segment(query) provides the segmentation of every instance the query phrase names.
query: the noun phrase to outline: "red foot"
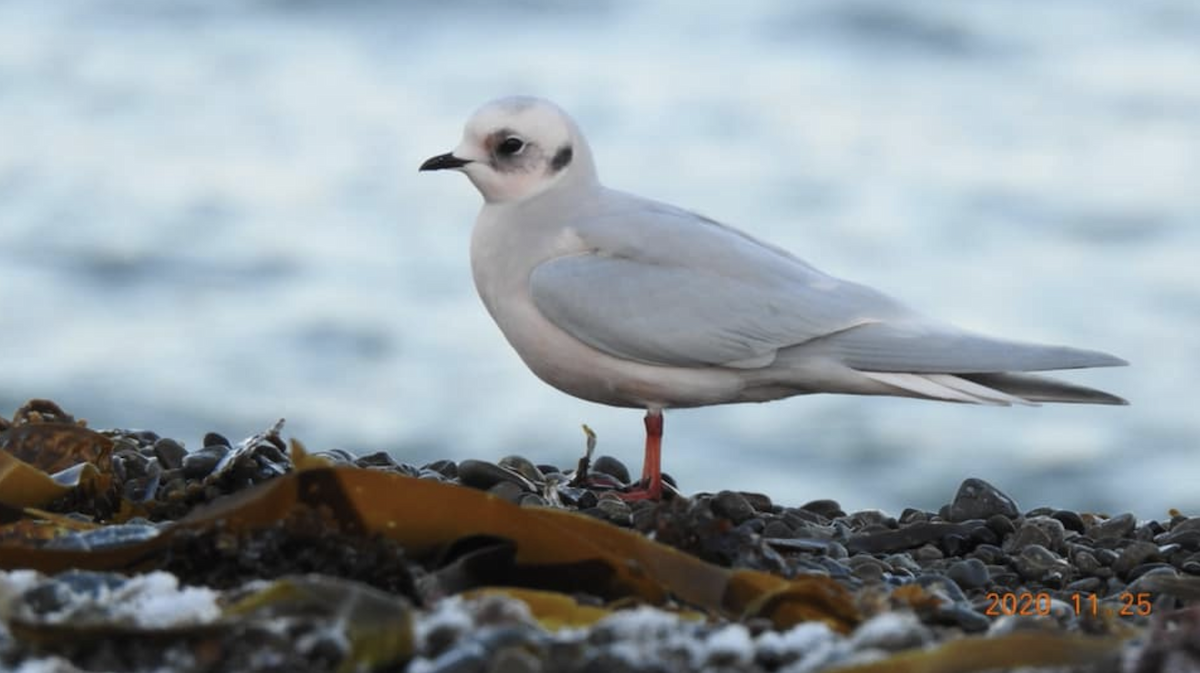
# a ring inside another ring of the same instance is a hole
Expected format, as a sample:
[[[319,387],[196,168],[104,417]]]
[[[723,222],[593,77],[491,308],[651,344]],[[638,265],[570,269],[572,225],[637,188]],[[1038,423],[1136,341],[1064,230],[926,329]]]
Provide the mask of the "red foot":
[[[643,500],[661,500],[663,488],[661,474],[661,443],[664,424],[661,410],[647,411],[644,421],[646,432],[646,438],[643,471],[641,480],[638,486],[628,491],[617,494],[625,501]]]

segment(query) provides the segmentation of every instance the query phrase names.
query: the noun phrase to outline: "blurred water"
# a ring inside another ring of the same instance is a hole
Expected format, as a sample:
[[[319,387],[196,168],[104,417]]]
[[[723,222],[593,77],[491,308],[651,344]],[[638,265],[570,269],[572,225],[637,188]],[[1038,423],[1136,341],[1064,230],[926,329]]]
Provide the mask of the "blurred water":
[[[1125,396],[1134,406],[990,409],[904,400],[821,397],[670,413],[664,465],[690,491],[729,487],[765,491],[786,504],[832,496],[851,508],[937,507],[966,475],[984,476],[1021,502],[1162,516],[1167,507],[1200,511],[1200,423],[1194,386],[1200,371],[1200,6],[1193,2],[1014,1],[765,0],[701,12],[690,3],[423,2],[11,0],[0,4],[0,410],[6,414],[27,397],[52,397],[100,427],[142,425],[196,444],[207,429],[244,437],[280,417],[312,448],[388,449],[408,461],[434,456],[498,458],[508,452],[567,466],[583,448],[582,421],[599,431],[601,450],[640,465],[641,414],[577,401],[539,383],[518,361],[480,306],[470,281],[466,241],[480,199],[461,175],[417,175],[419,161],[454,147],[467,114],[490,97],[519,92],[545,95],[571,110],[587,131],[606,183],[700,210],[784,246],[828,271],[885,288],[915,306],[969,327],[1010,336],[1104,349],[1132,360],[1134,367],[1069,376]]]

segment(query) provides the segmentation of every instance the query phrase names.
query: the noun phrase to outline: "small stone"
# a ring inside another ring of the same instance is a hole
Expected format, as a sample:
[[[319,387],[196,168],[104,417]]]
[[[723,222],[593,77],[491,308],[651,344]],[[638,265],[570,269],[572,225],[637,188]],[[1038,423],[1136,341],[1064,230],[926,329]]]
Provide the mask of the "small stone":
[[[882,562],[869,556],[855,556],[850,558],[847,562],[851,569],[851,573],[856,577],[865,581],[880,581],[884,574],[888,570]]]
[[[386,467],[393,467],[397,466],[395,459],[388,453],[384,451],[378,451],[358,458],[354,461],[357,466],[367,468],[373,467],[377,468]]]
[[[1011,518],[1002,514],[995,514],[986,520],[987,527],[995,533],[1002,541],[1010,535],[1014,534],[1017,529]]]
[[[817,514],[830,520],[835,518],[847,516],[837,501],[830,499],[822,499],[811,501],[800,507],[800,509]]]
[[[945,577],[935,573],[928,573],[917,578],[917,583],[931,594],[940,598],[947,603],[966,603],[966,596],[957,584]]]
[[[770,497],[765,494],[752,492],[743,492],[739,493],[746,499],[756,512],[767,514],[766,513],[773,513],[776,509]]]
[[[876,530],[885,530],[898,528],[896,520],[880,510],[876,509],[870,510],[861,510],[848,515],[847,522],[853,529],[863,529],[874,526]]]
[[[617,498],[601,497],[595,507],[602,513],[602,518],[613,523],[623,526],[630,526],[632,523],[631,511],[629,505],[625,502]]]
[[[854,650],[876,649],[893,652],[921,647],[935,640],[933,634],[912,612],[885,612],[870,619],[856,628],[851,639],[851,645]]]
[[[882,553],[898,552],[918,547],[930,543],[937,543],[950,536],[959,536],[964,540],[968,539],[972,531],[970,524],[956,524],[941,522],[925,522],[912,524],[895,530],[884,528],[875,531],[855,534],[847,542],[847,548],[853,552]]]
[[[1128,574],[1133,568],[1146,562],[1153,558],[1157,558],[1159,553],[1158,546],[1151,542],[1135,541],[1125,547],[1113,563],[1112,568],[1118,576],[1128,579]]]
[[[1176,568],[1170,564],[1165,562],[1147,562],[1134,567],[1126,575],[1127,580],[1132,583],[1141,577],[1148,574],[1152,574],[1156,571],[1167,570],[1177,574]]]
[[[521,456],[511,455],[503,458],[498,461],[498,465],[502,468],[509,470],[518,474],[532,484],[545,484],[545,476],[532,462]]]
[[[1104,581],[1099,578],[1095,577],[1088,577],[1069,583],[1064,589],[1069,592],[1074,592],[1084,594],[1093,594],[1102,587]]]
[[[506,646],[491,655],[486,669],[487,673],[540,673],[544,670],[543,663],[535,654],[520,646]]]
[[[203,447],[216,446],[223,446],[228,448],[232,448],[232,445],[229,440],[219,433],[213,432],[209,432],[204,435],[202,445]]]
[[[540,495],[533,493],[522,493],[516,502],[522,506],[546,506],[549,504],[547,500]]]
[[[902,568],[907,570],[914,575],[921,573],[923,569],[909,554],[897,553],[888,555],[885,559],[885,562],[892,567],[894,571]]]
[[[536,491],[532,483],[516,472],[486,461],[468,459],[460,462],[458,466],[458,478],[463,485],[482,490],[487,490],[501,482],[511,482],[528,492]]]
[[[920,522],[926,522],[930,520],[931,515],[924,511],[912,508],[906,508],[901,514],[899,518],[899,523],[903,525]]]
[[[971,552],[971,556],[980,560],[984,563],[989,565],[996,564],[1003,564],[1007,562],[1008,556],[1001,548],[994,545],[986,544],[980,544]]]
[[[1082,519],[1078,513],[1066,510],[1059,510],[1052,513],[1050,516],[1058,521],[1063,525],[1065,529],[1079,533],[1085,532],[1085,526]]]
[[[988,565],[989,580],[993,590],[997,588],[1017,588],[1021,582],[1021,577],[1007,565]]]
[[[1172,593],[1172,584],[1176,587],[1180,586],[1175,579],[1179,577],[1178,571],[1174,568],[1166,565],[1160,565],[1158,567],[1148,570],[1129,583],[1126,591],[1131,594],[1146,593]]]
[[[424,468],[438,472],[447,479],[456,479],[458,476],[458,466],[454,461],[446,459],[441,459],[426,464]]]
[[[1097,540],[1112,539],[1122,539],[1128,537],[1134,529],[1136,525],[1136,520],[1132,513],[1124,513],[1108,519],[1094,526],[1088,531],[1091,536]]]
[[[212,444],[192,453],[187,454],[182,461],[183,476],[189,479],[200,479],[210,474],[222,460],[232,449],[226,445]]]
[[[970,477],[961,484],[947,511],[947,520],[954,522],[960,522],[972,519],[985,519],[998,514],[1012,518],[1019,516],[1019,510],[1015,502],[1008,496],[984,480]]]
[[[1095,575],[1102,566],[1093,553],[1089,551],[1083,550],[1075,553],[1074,558],[1075,567],[1082,575]]]
[[[913,559],[919,563],[925,563],[945,558],[943,552],[935,546],[931,544],[926,544],[912,552]]]
[[[631,510],[631,516],[630,525],[636,530],[643,532],[651,532],[657,520],[657,507],[642,507],[644,508],[633,507]]]
[[[513,503],[517,503],[523,495],[529,493],[520,487],[521,486],[512,481],[501,481],[488,488],[487,492],[495,496]]]
[[[1035,516],[1026,518],[1021,528],[1037,528],[1043,533],[1048,541],[1044,546],[1057,553],[1061,553],[1065,551],[1066,528],[1062,522],[1050,516]]]
[[[162,438],[154,442],[153,449],[154,455],[157,459],[160,465],[165,469],[178,469],[182,467],[184,458],[188,452],[180,443],[173,439],[167,438]]]
[[[767,522],[762,534],[766,538],[787,539],[793,537],[793,529],[780,519],[775,519]]]
[[[754,516],[755,511],[746,498],[739,493],[726,490],[718,493],[710,502],[710,507],[715,515],[729,519],[736,525]]]
[[[964,590],[976,589],[986,586],[989,580],[989,575],[986,564],[977,558],[970,558],[952,563],[946,571],[946,576],[957,584]]]
[[[954,604],[937,610],[938,618],[956,625],[966,633],[981,633],[987,630],[992,621],[986,616],[965,605]]]
[[[1003,551],[1011,554],[1016,553],[1027,546],[1034,545],[1050,548],[1051,542],[1049,536],[1039,527],[1026,522],[1012,535],[1007,538],[1002,546]]]
[[[593,471],[604,473],[618,480],[623,484],[627,484],[631,483],[631,478],[627,467],[619,460],[610,456],[604,455],[600,455],[592,464],[590,469]]]
[[[1060,579],[1070,570],[1069,564],[1051,551],[1040,545],[1029,545],[1022,549],[1018,555],[1013,558],[1013,564],[1019,574],[1027,580],[1034,581],[1046,582],[1056,577]]]
[[[1154,541],[1160,544],[1177,544],[1190,551],[1200,550],[1200,517],[1182,520],[1174,525],[1167,531],[1155,537]]]
[[[358,457],[343,449],[336,448],[325,451],[316,454],[332,462],[337,465],[352,465]]]

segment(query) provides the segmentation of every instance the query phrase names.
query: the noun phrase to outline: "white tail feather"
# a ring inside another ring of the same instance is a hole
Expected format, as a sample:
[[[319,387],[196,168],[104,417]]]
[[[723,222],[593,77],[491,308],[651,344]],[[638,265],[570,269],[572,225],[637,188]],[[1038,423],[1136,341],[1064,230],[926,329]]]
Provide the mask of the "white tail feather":
[[[1036,404],[1015,396],[948,374],[925,374],[861,371],[860,373],[878,382],[929,398],[977,404],[1002,406],[1019,405],[1037,406]]]

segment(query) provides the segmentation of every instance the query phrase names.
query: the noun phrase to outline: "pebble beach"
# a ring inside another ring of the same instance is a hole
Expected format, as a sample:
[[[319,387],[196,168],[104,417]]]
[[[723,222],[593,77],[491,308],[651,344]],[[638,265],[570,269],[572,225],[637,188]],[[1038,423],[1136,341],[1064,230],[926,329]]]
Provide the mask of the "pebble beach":
[[[102,552],[141,543],[215,506],[245,498],[297,471],[280,423],[240,442],[211,431],[195,446],[146,430],[100,430],[112,482],[105,492],[84,497],[77,488],[37,509],[9,515],[0,555],[1,661],[11,671],[377,670],[458,672],[613,671],[750,671],[901,670],[904,656],[934,656],[951,644],[1040,637],[1073,638],[1055,644],[1056,657],[1080,649],[1074,660],[1042,660],[1032,644],[1023,665],[1054,664],[1082,671],[1187,671],[1200,667],[1194,645],[1200,635],[1200,518],[1176,512],[1161,520],[1142,520],[1127,512],[1081,512],[1017,502],[982,477],[946,485],[945,504],[936,511],[845,511],[837,501],[822,498],[798,503],[750,492],[689,493],[681,483],[661,502],[625,502],[614,495],[631,479],[625,465],[605,455],[569,467],[535,464],[521,457],[406,464],[383,453],[311,452],[327,468],[384,472],[488,494],[523,509],[568,511],[638,535],[721,569],[759,571],[779,578],[832,580],[854,615],[845,624],[817,618],[781,628],[767,618],[706,613],[673,594],[657,604],[589,595],[584,575],[568,576],[563,596],[604,616],[564,628],[521,597],[464,590],[449,578],[472,574],[469,551],[456,560],[421,558],[393,540],[344,529],[316,534],[322,517],[314,510],[234,534],[220,526],[176,535],[169,551],[131,572],[59,569],[47,573],[13,562],[14,522],[51,519],[98,524],[19,543],[26,548]],[[34,401],[0,432],[0,447],[17,453],[36,430],[83,426],[54,403]],[[353,611],[364,605],[408,648],[391,659],[362,659]],[[262,613],[235,606],[281,583],[300,596]],[[980,670],[965,656],[939,660],[951,670]],[[401,610],[405,619],[394,623],[378,616]]]

